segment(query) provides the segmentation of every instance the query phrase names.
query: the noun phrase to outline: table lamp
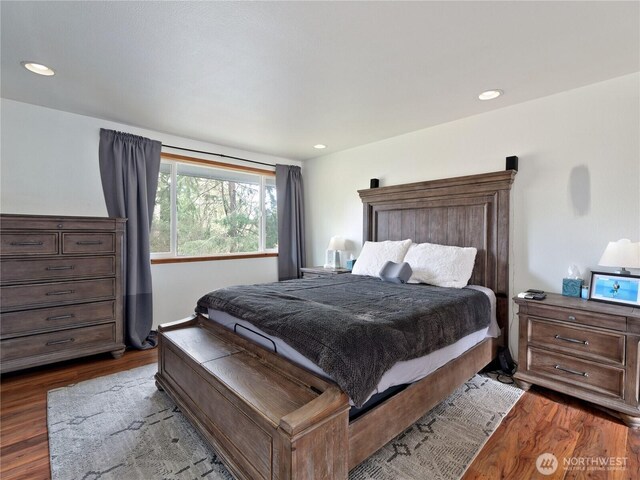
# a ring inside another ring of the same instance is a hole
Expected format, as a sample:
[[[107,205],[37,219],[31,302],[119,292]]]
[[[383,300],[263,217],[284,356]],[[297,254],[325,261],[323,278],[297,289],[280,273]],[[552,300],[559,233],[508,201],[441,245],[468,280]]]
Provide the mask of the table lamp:
[[[622,275],[630,275],[631,272],[624,267],[635,268],[640,268],[640,242],[633,243],[628,239],[621,239],[615,242],[609,242],[598,264],[601,266],[620,268],[615,273]]]
[[[340,252],[346,250],[346,243],[345,239],[339,236],[333,236],[330,240],[326,253],[326,262],[323,268],[340,268],[341,265]]]

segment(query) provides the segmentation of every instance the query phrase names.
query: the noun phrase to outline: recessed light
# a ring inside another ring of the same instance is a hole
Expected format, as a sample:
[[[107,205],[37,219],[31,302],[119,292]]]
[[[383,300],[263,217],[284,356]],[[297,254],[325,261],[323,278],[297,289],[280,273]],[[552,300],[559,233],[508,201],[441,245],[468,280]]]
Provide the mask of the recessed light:
[[[481,100],[491,100],[496,98],[502,95],[504,91],[497,89],[493,89],[495,90],[488,90],[481,93],[478,97]]]
[[[322,144],[318,144],[314,145],[314,148],[317,149],[325,149],[326,147],[326,145]]]
[[[34,73],[45,76],[53,76],[55,73],[53,69],[44,65],[32,62],[23,61],[21,64],[23,66],[28,70]]]

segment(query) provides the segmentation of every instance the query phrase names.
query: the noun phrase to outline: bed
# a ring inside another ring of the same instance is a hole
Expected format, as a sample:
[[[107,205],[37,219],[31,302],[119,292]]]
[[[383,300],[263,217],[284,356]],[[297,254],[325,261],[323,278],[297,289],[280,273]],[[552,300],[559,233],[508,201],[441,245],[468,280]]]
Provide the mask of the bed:
[[[349,414],[351,408],[349,396],[333,382],[316,371],[301,366],[211,320],[204,313],[159,327],[159,363],[156,377],[158,387],[166,391],[207,441],[237,479],[347,479],[349,471],[408,427],[494,358],[497,346],[508,338],[509,248],[509,195],[516,171],[496,172],[358,191],[363,203],[363,240],[374,241],[412,239],[415,243],[428,242],[446,245],[475,247],[478,251],[469,283],[489,288],[495,293],[496,319],[502,333],[496,338],[486,337],[430,373],[350,421]]]

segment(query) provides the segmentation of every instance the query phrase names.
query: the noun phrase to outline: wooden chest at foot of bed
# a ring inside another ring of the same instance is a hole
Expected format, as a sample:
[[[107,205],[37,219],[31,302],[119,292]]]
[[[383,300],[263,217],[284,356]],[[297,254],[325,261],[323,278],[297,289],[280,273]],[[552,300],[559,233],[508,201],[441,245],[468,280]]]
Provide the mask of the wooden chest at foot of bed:
[[[253,345],[246,344],[236,336],[220,327],[199,317],[160,326],[160,353],[157,380],[159,388],[166,390],[184,413],[206,438],[237,479],[346,479],[348,475],[348,451],[343,447],[348,444],[348,397],[337,387]]]

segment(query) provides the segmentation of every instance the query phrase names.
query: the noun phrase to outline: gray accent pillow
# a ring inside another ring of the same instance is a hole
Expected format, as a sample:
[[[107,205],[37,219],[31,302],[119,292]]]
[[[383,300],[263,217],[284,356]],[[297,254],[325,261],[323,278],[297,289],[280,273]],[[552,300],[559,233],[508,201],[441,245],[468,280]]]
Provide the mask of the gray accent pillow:
[[[379,277],[384,281],[394,283],[406,283],[410,279],[413,272],[411,266],[407,262],[397,263],[388,260],[383,266],[379,273]]]

